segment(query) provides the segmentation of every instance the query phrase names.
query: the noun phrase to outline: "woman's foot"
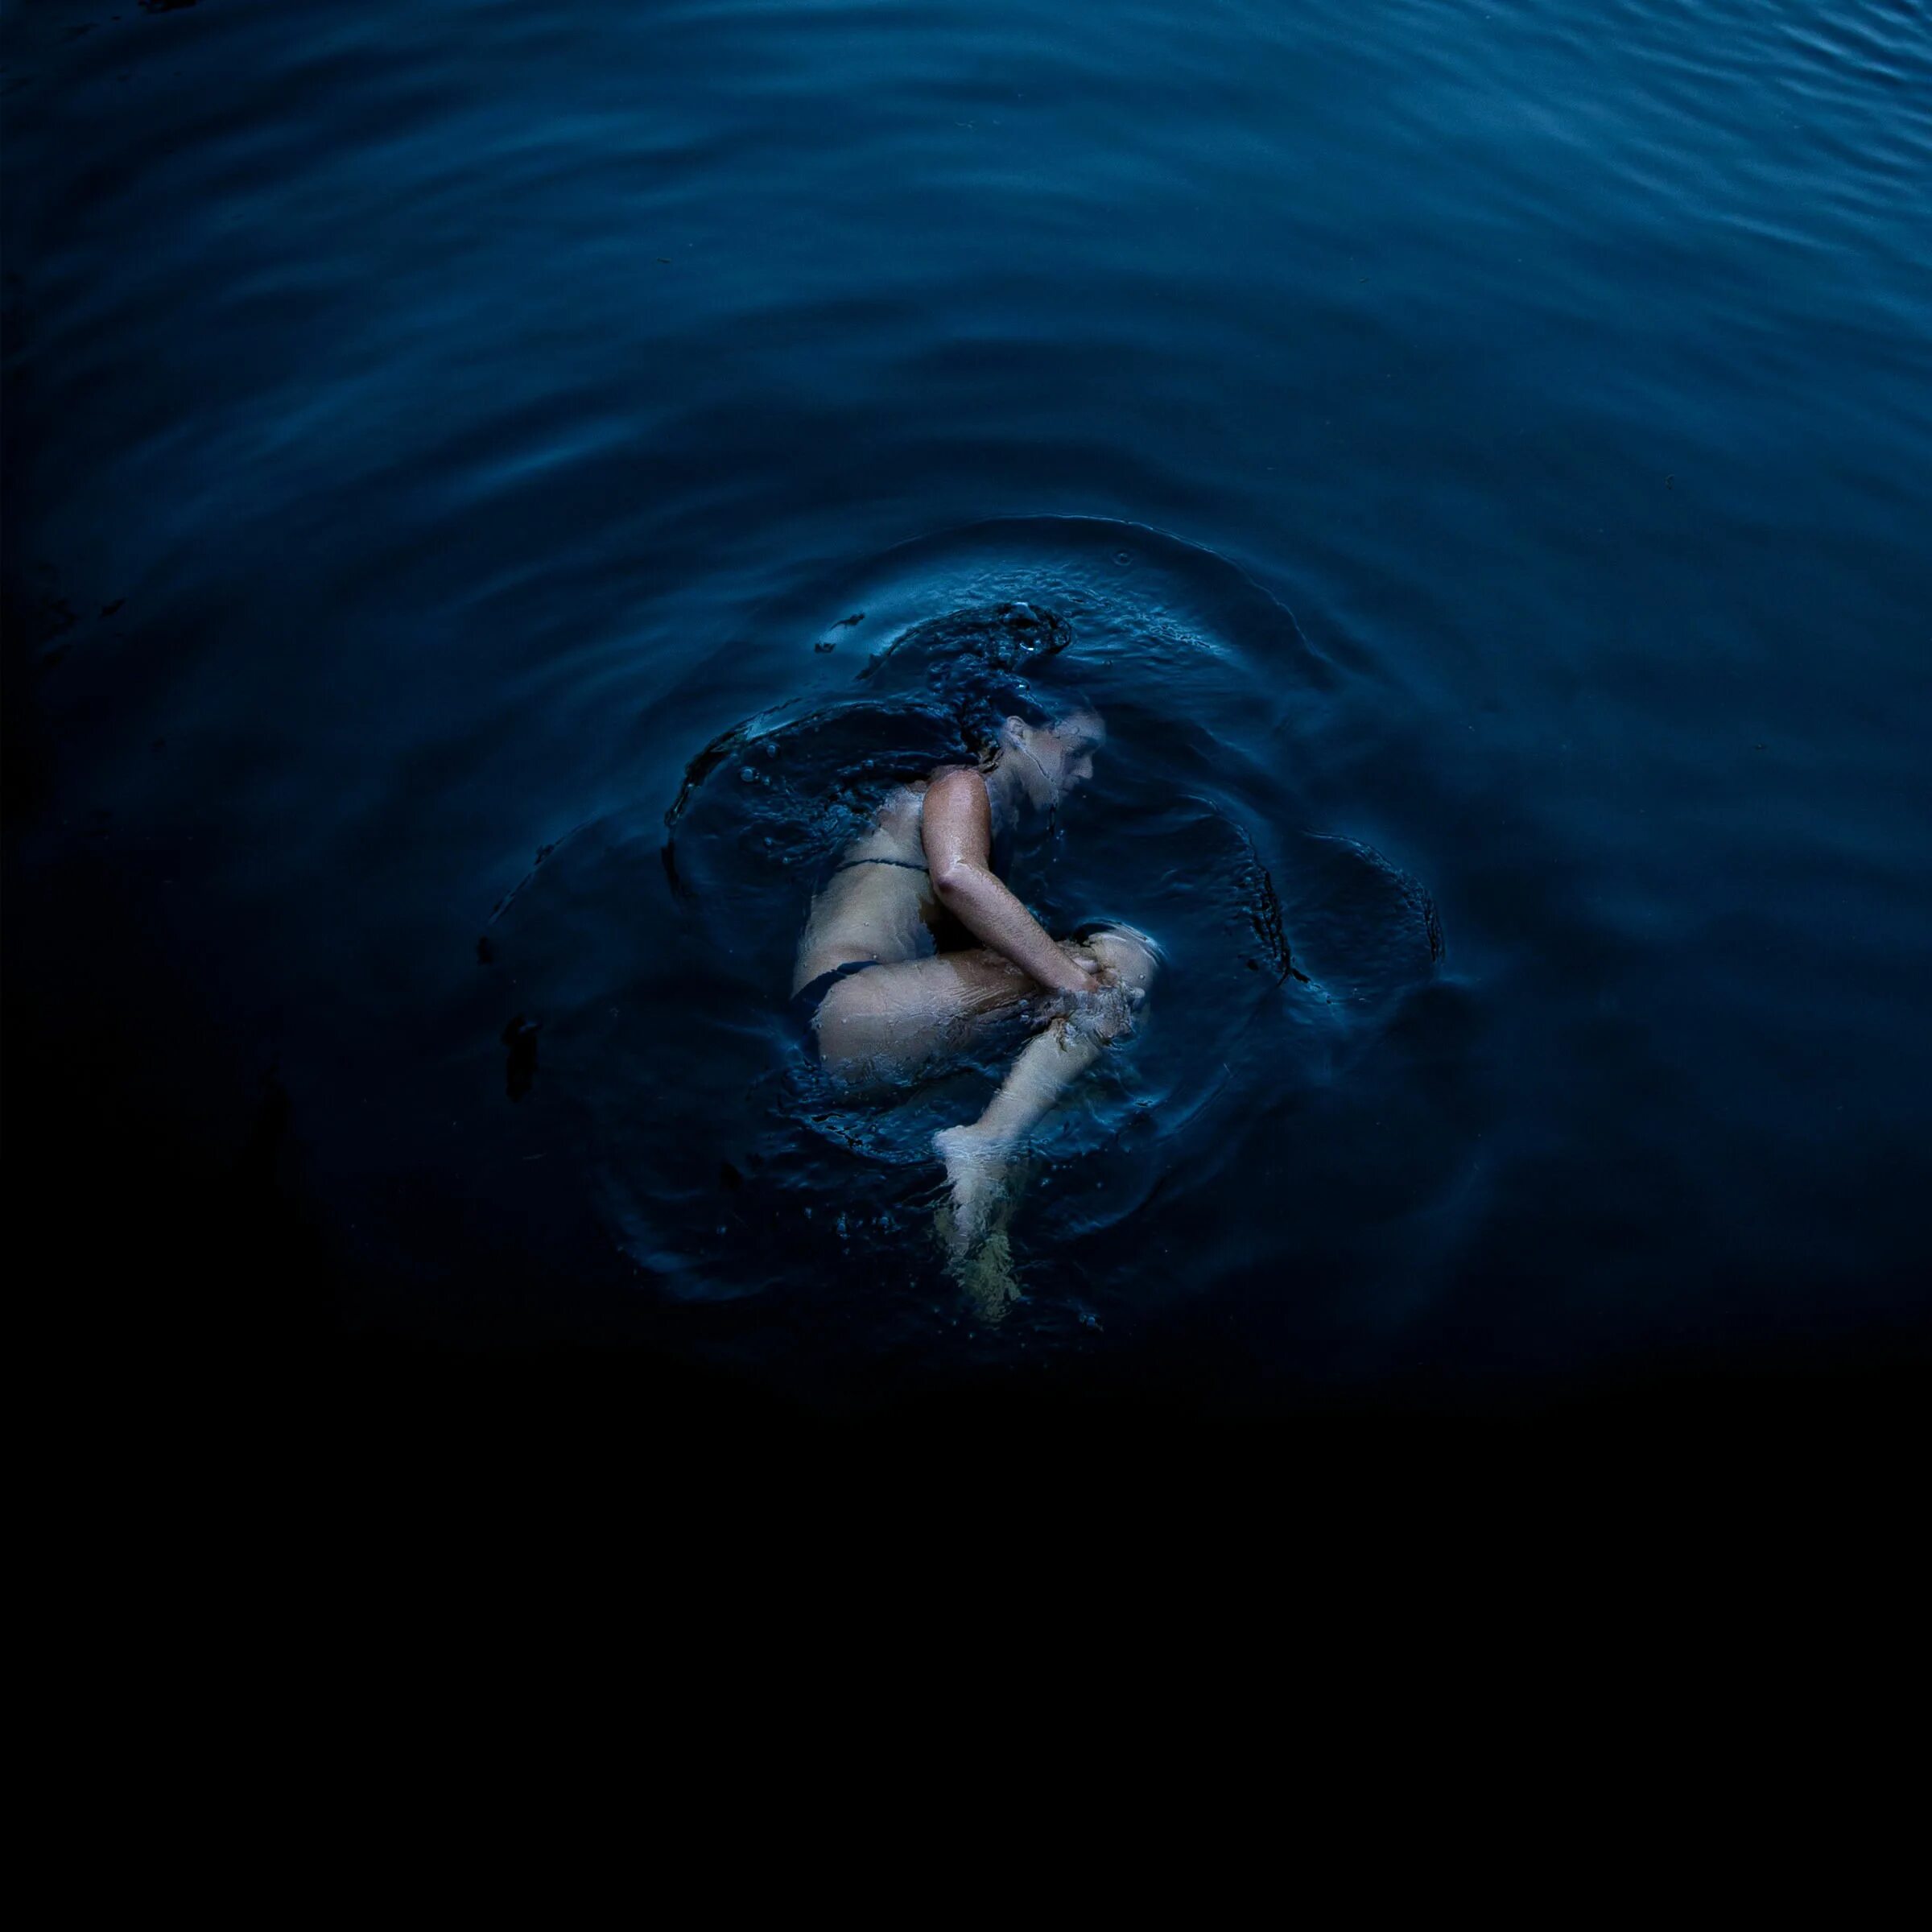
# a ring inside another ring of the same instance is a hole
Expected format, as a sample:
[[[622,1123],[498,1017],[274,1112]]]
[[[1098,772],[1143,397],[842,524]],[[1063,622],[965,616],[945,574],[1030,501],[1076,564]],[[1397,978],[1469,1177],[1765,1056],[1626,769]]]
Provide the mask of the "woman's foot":
[[[997,1323],[1022,1296],[1013,1272],[1010,1246],[1005,1229],[1015,1177],[1009,1146],[968,1125],[935,1133],[932,1145],[946,1168],[948,1193],[935,1214],[935,1231],[947,1255],[948,1271],[962,1288],[973,1315],[989,1324]]]
[[[976,1250],[951,1269],[963,1290],[968,1307],[977,1319],[991,1326],[1001,1322],[1010,1307],[1023,1298],[1013,1269],[1009,1236],[1003,1225],[996,1226]]]
[[[940,1212],[939,1232],[953,1263],[960,1266],[986,1240],[1004,1198],[1009,1168],[1009,1150],[969,1124],[944,1129],[935,1134],[931,1146],[947,1170],[947,1196]]]

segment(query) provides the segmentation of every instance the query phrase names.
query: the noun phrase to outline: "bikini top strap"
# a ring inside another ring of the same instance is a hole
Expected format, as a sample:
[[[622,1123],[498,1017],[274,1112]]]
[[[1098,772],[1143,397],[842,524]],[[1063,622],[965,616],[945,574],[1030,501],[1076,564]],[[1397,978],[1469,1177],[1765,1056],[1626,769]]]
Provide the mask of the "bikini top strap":
[[[864,865],[882,865],[928,873],[929,868],[923,863],[882,857],[859,858],[846,861],[833,869],[832,876],[856,866]]]

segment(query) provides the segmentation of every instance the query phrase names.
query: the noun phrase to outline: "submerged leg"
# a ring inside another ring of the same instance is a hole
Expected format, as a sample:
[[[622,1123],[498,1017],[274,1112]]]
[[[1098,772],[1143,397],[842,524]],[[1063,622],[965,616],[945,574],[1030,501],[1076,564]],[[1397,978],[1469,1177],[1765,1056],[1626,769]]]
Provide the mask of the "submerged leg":
[[[946,1167],[948,1194],[939,1219],[940,1236],[982,1315],[997,1321],[1015,1291],[1006,1262],[1005,1227],[1017,1195],[1017,1160],[1029,1133],[1067,1092],[1095,1065],[1104,1047],[1093,1035],[1057,1019],[1026,1044],[979,1120],[935,1135],[933,1147]],[[1129,928],[1113,928],[1093,935],[1084,947],[1133,993],[1144,997],[1158,968],[1150,943]]]
[[[834,1078],[851,1086],[903,1083],[952,1055],[973,1051],[994,1038],[1001,1026],[1026,1024],[1028,1007],[1049,996],[1019,968],[989,949],[978,948],[919,960],[873,965],[840,980],[827,992],[811,1023],[824,1063]]]

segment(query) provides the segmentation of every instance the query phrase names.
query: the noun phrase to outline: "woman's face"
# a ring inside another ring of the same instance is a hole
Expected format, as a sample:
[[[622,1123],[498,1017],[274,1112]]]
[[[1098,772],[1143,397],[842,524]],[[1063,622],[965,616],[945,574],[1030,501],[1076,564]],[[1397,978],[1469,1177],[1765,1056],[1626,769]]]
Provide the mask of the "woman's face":
[[[1021,754],[1022,774],[1029,795],[1038,806],[1051,807],[1072,793],[1092,776],[1094,754],[1105,741],[1105,726],[1096,713],[1084,711],[1071,713],[1046,727],[1030,726],[1015,716],[1006,720],[1009,741]]]

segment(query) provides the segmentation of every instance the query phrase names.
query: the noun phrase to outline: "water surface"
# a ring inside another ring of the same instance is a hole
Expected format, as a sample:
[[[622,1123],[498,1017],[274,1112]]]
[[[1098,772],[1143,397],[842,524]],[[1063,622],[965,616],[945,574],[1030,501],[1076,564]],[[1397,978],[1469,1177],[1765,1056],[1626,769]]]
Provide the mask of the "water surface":
[[[1927,1261],[1927,484],[1932,469],[1932,22],[1905,0],[1377,6],[374,5],[214,0],[156,12],[50,2],[7,10],[5,60],[10,1031],[14,1144],[61,1177],[78,1134],[98,1194],[164,1216],[233,1174],[267,1174],[333,1298],[303,1331],[510,1347],[634,1345],[833,1405],[1016,1379],[1263,1410],[1317,1393],[1553,1389],[1604,1371],[1917,1345]],[[1111,694],[1115,752],[1026,880],[1055,918],[1138,912],[1179,950],[1141,1054],[1067,1129],[1022,1242],[1030,1302],[995,1335],[965,1321],[933,1262],[910,1142],[854,1149],[786,1112],[779,1005],[822,822],[761,782],[808,739],[758,737],[876,694],[860,673],[898,634],[1023,599],[1071,630],[1064,662]],[[703,748],[765,720],[695,791],[675,839],[692,894],[673,890],[664,818]],[[273,1266],[260,1295],[221,1300],[215,1325],[246,1335],[277,1307]],[[1271,953],[1257,871],[1273,883],[1286,952]]]

